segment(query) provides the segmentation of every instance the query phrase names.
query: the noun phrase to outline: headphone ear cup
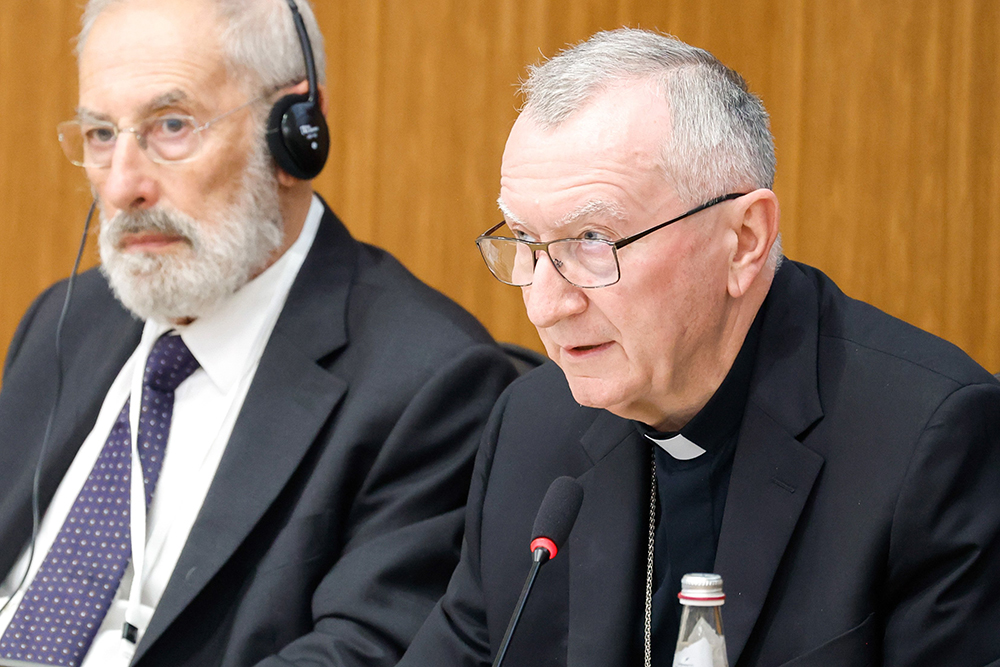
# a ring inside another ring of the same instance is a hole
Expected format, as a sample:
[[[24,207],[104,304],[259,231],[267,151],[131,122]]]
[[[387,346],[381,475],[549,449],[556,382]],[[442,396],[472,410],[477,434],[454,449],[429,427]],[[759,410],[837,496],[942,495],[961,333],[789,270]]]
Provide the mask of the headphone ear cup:
[[[282,97],[276,102],[271,111],[267,122],[266,137],[269,148],[278,166],[295,178],[306,180],[314,179],[321,171],[329,154],[329,131],[325,119],[318,105],[305,94],[295,94]]]

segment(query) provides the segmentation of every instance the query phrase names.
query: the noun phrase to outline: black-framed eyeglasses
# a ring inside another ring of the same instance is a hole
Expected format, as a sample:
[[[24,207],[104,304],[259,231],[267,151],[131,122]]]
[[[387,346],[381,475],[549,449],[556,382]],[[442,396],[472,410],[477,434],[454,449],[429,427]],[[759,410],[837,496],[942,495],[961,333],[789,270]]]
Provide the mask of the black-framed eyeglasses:
[[[620,276],[618,250],[656,231],[713,206],[745,195],[747,193],[730,193],[712,199],[674,218],[633,235],[616,241],[593,239],[569,238],[543,242],[491,235],[507,223],[502,221],[477,238],[476,243],[488,268],[497,279],[506,284],[523,287],[531,284],[540,252],[545,252],[558,273],[574,286],[585,288],[596,288],[609,286],[619,282]]]
[[[132,127],[122,128],[108,121],[81,119],[66,121],[57,126],[58,137],[64,153],[72,164],[87,168],[105,168],[110,167],[118,137],[123,133],[133,133],[140,148],[153,162],[164,164],[189,162],[200,156],[204,132],[220,121],[268,97],[268,94],[262,94],[201,124],[193,117],[185,114],[169,113],[156,114],[142,120]]]

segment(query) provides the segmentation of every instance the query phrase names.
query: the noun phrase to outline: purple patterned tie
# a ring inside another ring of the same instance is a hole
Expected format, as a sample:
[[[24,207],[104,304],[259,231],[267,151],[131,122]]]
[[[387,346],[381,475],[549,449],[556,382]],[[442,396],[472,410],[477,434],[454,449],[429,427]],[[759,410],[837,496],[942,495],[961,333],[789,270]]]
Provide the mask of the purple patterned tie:
[[[92,470],[44,561],[33,579],[0,642],[0,657],[56,665],[79,666],[86,654],[118,588],[131,554],[129,513],[131,452],[128,402],[127,400]],[[144,374],[138,439],[147,507],[151,501],[160,470],[170,425],[175,388],[200,365],[177,334],[165,334],[156,341],[148,357]]]

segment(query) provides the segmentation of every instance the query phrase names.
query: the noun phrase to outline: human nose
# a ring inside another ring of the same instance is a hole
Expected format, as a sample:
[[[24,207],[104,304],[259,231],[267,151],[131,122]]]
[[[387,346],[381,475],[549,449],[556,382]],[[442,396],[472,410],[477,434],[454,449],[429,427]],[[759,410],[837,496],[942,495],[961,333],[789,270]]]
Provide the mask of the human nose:
[[[130,128],[121,130],[116,141],[110,165],[104,169],[91,170],[91,179],[102,202],[119,210],[126,210],[150,208],[156,204],[159,196],[159,185],[153,174],[154,164],[145,153],[142,146],[142,137]]]
[[[531,285],[521,288],[528,318],[536,328],[542,329],[547,328],[566,318],[583,312],[587,307],[588,300],[582,289],[571,284],[557,271],[549,254],[545,252],[539,254],[535,267]]]

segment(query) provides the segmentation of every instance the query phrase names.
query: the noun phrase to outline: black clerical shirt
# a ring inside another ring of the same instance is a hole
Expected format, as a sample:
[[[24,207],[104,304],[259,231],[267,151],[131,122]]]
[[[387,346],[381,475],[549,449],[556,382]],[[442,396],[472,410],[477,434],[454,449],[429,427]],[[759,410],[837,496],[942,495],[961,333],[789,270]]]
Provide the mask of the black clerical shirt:
[[[652,606],[652,653],[658,663],[668,659],[674,652],[682,608],[678,599],[681,577],[689,572],[713,572],[715,559],[737,438],[747,399],[762,318],[759,312],[732,367],[711,399],[679,432],[658,432],[636,421],[637,429],[655,442],[674,440],[663,445],[654,445],[658,494],[654,560],[654,594]],[[705,452],[686,460],[675,458],[667,450],[677,450],[679,441],[689,457],[700,448]]]

